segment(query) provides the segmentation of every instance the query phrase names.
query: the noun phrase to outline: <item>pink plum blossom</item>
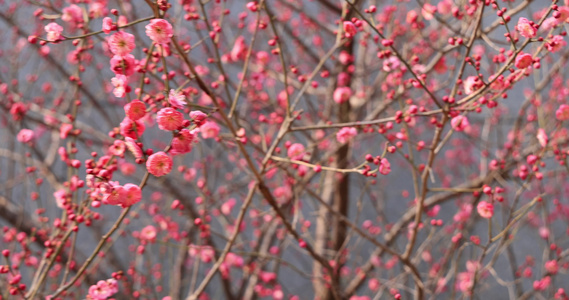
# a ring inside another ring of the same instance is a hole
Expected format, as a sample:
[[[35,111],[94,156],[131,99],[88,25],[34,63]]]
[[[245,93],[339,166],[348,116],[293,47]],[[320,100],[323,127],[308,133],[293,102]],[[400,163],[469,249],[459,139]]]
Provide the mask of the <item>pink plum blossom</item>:
[[[140,231],[140,238],[143,240],[151,241],[155,239],[157,235],[157,232],[156,227],[152,226],[153,225],[149,225],[145,227]]]
[[[207,118],[207,115],[204,113],[200,111],[191,111],[189,114],[190,117],[197,127],[201,127],[205,122]]]
[[[110,51],[114,54],[120,56],[124,56],[132,52],[135,47],[135,39],[134,35],[127,33],[123,31],[118,31],[109,37],[108,42]]]
[[[27,143],[31,142],[34,138],[35,135],[33,130],[27,129],[21,129],[18,134],[17,136],[17,140],[22,143]]]
[[[470,76],[463,82],[464,90],[466,95],[470,95],[471,94],[483,85],[479,78],[476,76]]]
[[[57,41],[61,38],[62,38],[61,32],[63,31],[63,27],[62,27],[56,23],[52,22],[52,23],[47,24],[44,28],[47,34],[47,40],[50,41]]]
[[[141,101],[136,99],[124,105],[124,108],[126,115],[130,120],[135,121],[136,121],[142,118],[146,115],[146,105]]]
[[[109,148],[109,152],[113,155],[122,157],[123,156],[126,149],[125,143],[123,141],[119,140],[115,140],[111,146]]]
[[[515,28],[520,34],[521,35],[526,38],[532,38],[536,37],[537,33],[537,29],[531,25],[530,21],[526,18],[520,17],[518,21],[518,23]]]
[[[182,154],[190,152],[192,148],[192,142],[194,141],[195,137],[194,133],[187,129],[182,129],[175,138],[173,138],[172,142],[172,146],[171,153],[174,155]]]
[[[131,54],[127,54],[122,56],[116,55],[111,58],[110,63],[110,69],[116,74],[121,74],[126,76],[130,76],[134,74],[136,64],[134,56]]]
[[[184,119],[183,114],[175,109],[170,107],[166,107],[161,109],[157,114],[157,120],[158,126],[161,130],[170,131],[177,130],[182,126]]]
[[[531,54],[525,53],[521,52],[523,53],[518,54],[518,55],[515,60],[515,66],[520,69],[523,69],[528,67],[531,66],[532,62],[533,62],[533,58]]]
[[[303,158],[305,153],[305,146],[299,143],[294,143],[288,148],[287,153],[288,157],[291,159],[295,160],[299,160]]]
[[[163,176],[169,174],[172,169],[173,163],[171,157],[164,152],[160,151],[151,155],[148,159],[146,165],[148,172],[153,175],[158,177]]]
[[[333,94],[333,100],[339,104],[348,101],[352,95],[352,90],[348,87],[337,87]]]
[[[206,139],[215,138],[217,137],[220,131],[220,127],[215,122],[211,121],[206,121],[200,128],[200,130],[202,138]]]
[[[123,207],[128,207],[133,205],[139,202],[142,198],[142,194],[141,190],[138,185],[128,183],[123,186],[123,187],[122,191],[124,195],[121,195],[120,205]]]
[[[355,36],[357,32],[357,27],[350,21],[344,21],[343,23],[343,27],[345,34],[346,37],[350,38]]]
[[[357,131],[355,128],[351,127],[345,127],[341,129],[340,129],[336,136],[337,141],[342,144],[348,143],[351,139],[357,135]]]
[[[70,6],[63,8],[62,13],[61,19],[66,22],[75,23],[82,23],[83,21],[83,14],[82,9],[78,6],[74,4],[70,5]]]
[[[88,291],[88,295],[91,299],[96,300],[105,300],[112,296],[118,292],[118,282],[114,279],[109,279],[105,281],[102,280],[91,286]]]
[[[560,121],[564,121],[569,120],[569,105],[563,104],[556,110],[556,118]]]
[[[548,142],[548,138],[547,134],[544,129],[540,128],[539,128],[537,132],[537,138],[541,146],[545,148]]]
[[[164,44],[168,43],[173,36],[173,30],[172,26],[169,22],[164,19],[152,19],[148,25],[146,25],[146,35],[153,41],[158,44]]]
[[[126,76],[122,75],[117,75],[111,79],[111,82],[114,87],[113,93],[116,97],[121,98],[125,97],[125,96],[127,92],[127,82],[128,80]]]
[[[171,89],[169,93],[168,100],[169,104],[174,108],[178,109],[182,109],[186,106],[186,102],[185,101],[186,97],[181,93],[173,89]]]
[[[136,159],[140,159],[144,156],[143,155],[142,149],[141,149],[133,138],[127,136],[126,138],[125,136],[125,145],[128,149],[134,156]]]
[[[480,201],[477,206],[477,211],[481,217],[489,219],[490,217],[491,219],[494,213],[494,206],[493,204],[486,201]]]
[[[120,131],[121,135],[135,139],[136,139],[143,134],[145,130],[145,126],[144,123],[139,120],[135,121],[133,121],[127,117],[126,116],[120,124]]]
[[[386,158],[382,158],[380,162],[379,168],[378,169],[380,173],[380,174],[384,175],[388,175],[391,171],[391,166],[389,162]]]
[[[554,53],[558,51],[562,48],[566,46],[567,44],[562,35],[554,35],[545,45],[545,46],[550,52]]]
[[[466,116],[460,115],[457,116],[451,119],[451,124],[452,128],[456,131],[463,131],[470,127],[470,124]]]
[[[109,34],[112,31],[116,29],[116,25],[114,24],[112,19],[109,17],[105,17],[103,20],[102,26],[102,30],[105,34]]]
[[[237,61],[240,59],[244,59],[246,55],[247,51],[247,46],[246,44],[243,36],[239,36],[235,41],[234,45],[231,51],[230,56],[232,61]]]

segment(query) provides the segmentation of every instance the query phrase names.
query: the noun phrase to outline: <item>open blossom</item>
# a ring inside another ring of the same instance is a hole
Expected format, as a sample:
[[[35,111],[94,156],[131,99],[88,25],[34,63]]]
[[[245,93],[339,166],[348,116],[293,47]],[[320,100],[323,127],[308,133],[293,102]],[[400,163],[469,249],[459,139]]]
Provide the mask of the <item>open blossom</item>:
[[[451,124],[452,128],[456,131],[463,131],[469,127],[470,125],[469,121],[468,120],[465,116],[461,115],[459,115],[451,119]]]
[[[567,45],[566,41],[564,40],[563,36],[559,35],[556,35],[552,37],[545,45],[548,51],[554,53],[556,52]]]
[[[472,94],[472,93],[483,85],[479,78],[476,76],[470,76],[463,82],[464,90],[466,95]]]
[[[229,252],[231,253],[228,253],[225,259],[225,263],[226,263],[233,266],[238,268],[242,267],[244,263],[244,259],[240,256],[236,254]]]
[[[236,61],[240,59],[244,59],[246,55],[247,51],[247,46],[245,42],[244,36],[240,36],[236,38],[235,43],[231,51],[230,56],[232,61]]]
[[[269,54],[265,51],[260,51],[256,53],[256,58],[259,64],[264,66],[268,63],[270,58]]]
[[[380,162],[379,168],[379,172],[383,175],[388,175],[391,171],[390,165],[389,161],[385,158],[382,158]]]
[[[406,18],[406,22],[409,24],[416,23],[418,18],[418,13],[414,10],[409,10],[407,13]]]
[[[550,276],[547,276],[539,280],[533,282],[533,286],[534,290],[540,291],[544,291],[549,287],[551,283],[551,279]]]
[[[171,89],[169,93],[168,100],[169,104],[173,107],[177,109],[182,109],[184,108],[186,104],[185,99],[186,97],[180,92],[176,92],[176,90],[172,89]]]
[[[344,21],[343,23],[343,27],[345,34],[346,37],[350,38],[355,36],[357,32],[357,28],[354,23],[353,23],[350,21]]]
[[[286,185],[275,188],[273,193],[275,198],[278,202],[282,204],[287,202],[288,200],[292,198],[293,194],[291,187],[289,185]]]
[[[182,113],[170,107],[166,107],[161,109],[157,114],[157,119],[158,127],[162,130],[171,131],[179,129],[183,124],[184,118]]]
[[[54,199],[55,197],[56,204],[58,207],[63,209],[67,201],[67,193],[65,189],[60,189],[53,193]]]
[[[203,246],[191,244],[189,246],[188,252],[191,257],[194,257],[198,255],[203,262],[206,263],[212,262],[215,258],[215,253],[214,249],[210,246],[206,245],[207,246]]]
[[[540,128],[539,128],[537,132],[537,138],[539,142],[542,147],[546,147],[546,146],[548,142],[548,138],[547,134],[544,129]]]
[[[125,145],[129,151],[133,154],[136,159],[141,159],[143,156],[143,152],[134,139],[130,137],[125,137]]]
[[[59,147],[58,150],[58,154],[60,155],[60,159],[65,162],[67,162],[69,160],[69,156],[65,147]]]
[[[559,267],[557,260],[553,259],[546,262],[544,267],[547,272],[554,275],[558,273]]]
[[[120,15],[117,20],[117,26],[122,27],[126,26],[128,24],[128,20],[125,15]]]
[[[256,2],[252,1],[246,4],[246,6],[250,11],[255,12],[258,10],[258,6]]]
[[[62,13],[61,19],[66,22],[77,23],[82,23],[83,21],[83,13],[80,7],[74,4],[70,5],[70,6],[63,8]]]
[[[153,41],[158,44],[164,44],[168,43],[173,35],[173,29],[171,24],[167,21],[163,19],[150,19],[150,24],[146,25],[146,33],[149,38]]]
[[[61,33],[63,31],[63,27],[62,27],[56,23],[52,22],[52,23],[47,24],[44,28],[47,34],[47,40],[50,41],[56,41],[62,38]]]
[[[111,79],[111,82],[114,87],[113,93],[116,97],[121,98],[125,96],[127,92],[127,77],[123,75],[117,75]]]
[[[134,164],[126,162],[122,162],[119,164],[119,168],[122,174],[126,176],[130,176],[134,174],[136,171],[136,167]]]
[[[208,106],[212,104],[213,102],[211,97],[204,92],[205,93],[201,93],[201,95],[199,99],[198,100],[198,104],[204,106]]]
[[[137,185],[130,183],[123,185],[122,193],[123,193],[119,203],[123,208],[125,207],[129,207],[139,202],[142,198],[142,194],[141,189]]]
[[[558,14],[559,12],[558,19],[559,24],[563,23],[564,22],[568,22],[569,20],[569,8],[568,6],[559,6],[557,9]],[[567,2],[565,2],[566,4],[567,5]]]
[[[425,3],[422,8],[421,13],[424,19],[427,20],[432,20],[434,16],[434,13],[437,12],[437,7],[428,3]]]
[[[151,241],[155,239],[157,235],[157,232],[156,227],[152,226],[153,225],[149,225],[145,227],[140,231],[140,239],[148,241]]]
[[[182,129],[179,133],[172,141],[172,148],[171,153],[174,155],[186,153],[190,152],[192,148],[191,147],[193,141],[195,137],[194,133],[187,129]]]
[[[88,299],[99,300],[105,300],[118,292],[118,284],[115,279],[109,279],[105,281],[101,280],[95,285],[91,286],[88,291]]]
[[[333,94],[333,99],[335,102],[340,104],[341,103],[348,101],[352,95],[352,90],[348,87],[337,87]]]
[[[127,54],[123,56],[116,55],[111,58],[110,63],[110,69],[116,74],[121,74],[126,76],[130,76],[134,74],[136,62],[134,56],[131,54]]]
[[[477,206],[477,210],[479,214],[482,218],[488,218],[486,219],[492,218],[492,217],[494,213],[494,208],[493,204],[485,201],[480,201]]]
[[[90,56],[86,53],[79,50],[81,49],[76,49],[72,51],[70,51],[67,55],[67,61],[71,64],[77,65],[80,61],[80,60]]]
[[[135,47],[135,39],[134,35],[127,33],[123,31],[118,31],[109,37],[108,41],[109,49],[113,54],[120,56],[124,56],[132,52]]]
[[[357,131],[355,128],[351,127],[345,127],[341,129],[340,129],[338,133],[336,135],[337,141],[342,144],[348,143],[353,137],[357,135]]]
[[[126,116],[120,124],[120,133],[125,137],[129,137],[135,139],[136,139],[143,134],[145,130],[145,126],[143,122],[139,121],[133,121],[128,118]]]
[[[556,118],[560,121],[562,121],[569,120],[569,105],[563,104],[557,109],[556,114]]]
[[[349,300],[370,300],[372,299],[368,296],[360,296],[354,295],[350,297]]]
[[[481,267],[479,263],[474,261],[466,261],[466,272],[462,272],[457,275],[457,281],[456,283],[458,290],[468,295],[472,294],[472,290],[476,273]]]
[[[70,133],[71,133],[73,129],[73,125],[68,123],[62,123],[60,127],[60,138],[62,139],[66,139]]]
[[[538,231],[540,237],[545,240],[549,240],[548,239],[550,235],[550,230],[545,226],[541,226]]]
[[[561,23],[559,20],[554,17],[550,17],[546,19],[545,19],[541,26],[540,25],[540,30],[544,31],[545,32],[550,30]]]
[[[200,111],[191,111],[189,114],[190,117],[196,125],[197,127],[201,127],[205,122],[207,118],[207,115],[204,113]]]
[[[106,34],[108,34],[112,31],[116,29],[116,25],[114,24],[112,19],[110,17],[106,17],[103,19],[102,26],[102,31]]]
[[[125,151],[126,151],[126,147],[124,142],[120,140],[115,140],[113,144],[109,148],[109,152],[114,155],[117,156],[121,157],[123,156]]]
[[[29,129],[22,129],[17,135],[17,140],[22,143],[28,143],[32,141],[34,137],[34,131]]]
[[[236,203],[236,201],[234,198],[230,198],[229,200],[224,203],[223,204],[220,209],[223,214],[226,215],[230,215],[232,210]]]
[[[299,143],[294,143],[288,148],[287,153],[287,154],[290,159],[297,160],[302,159],[305,153],[305,146]]]
[[[219,135],[220,129],[220,128],[217,124],[217,123],[211,121],[207,121],[200,127],[200,131],[203,139],[215,138]]]
[[[437,3],[437,12],[444,15],[452,12],[453,2],[453,0],[443,0]]]
[[[518,23],[516,26],[516,29],[520,34],[521,35],[526,38],[531,38],[536,37],[537,33],[537,28],[533,27],[529,20],[526,18],[520,17]]]
[[[157,177],[169,174],[172,168],[173,162],[169,155],[164,152],[160,151],[151,155],[146,162],[146,166],[149,173]]]
[[[17,121],[22,119],[22,117],[26,114],[27,110],[27,108],[25,104],[21,102],[17,102],[13,104],[10,109],[10,113],[13,119],[13,120]]]
[[[515,66],[520,69],[523,69],[528,67],[531,66],[532,62],[533,62],[533,58],[531,54],[521,52],[516,58],[515,61]]]
[[[167,57],[171,55],[171,52],[169,44],[156,44],[154,53],[156,53],[160,55],[161,56]]]
[[[351,55],[346,51],[341,51],[339,55],[338,60],[339,61],[344,65],[347,65],[353,61],[353,56]]]
[[[110,182],[112,181],[108,182],[106,186],[102,187],[101,189],[103,193],[103,197],[102,202],[109,205],[120,205],[121,201],[124,196],[125,195],[123,186],[122,186],[116,182]]]
[[[128,118],[134,121],[138,120],[142,118],[146,115],[146,105],[142,101],[135,99],[124,106],[125,113]]]
[[[100,18],[106,16],[108,13],[107,5],[106,4],[106,0],[99,0],[95,1],[91,1],[89,5],[89,13],[90,17],[95,18]]]
[[[461,272],[457,274],[457,276],[456,285],[458,290],[466,294],[470,294],[474,283],[474,280],[475,274],[471,272]]]

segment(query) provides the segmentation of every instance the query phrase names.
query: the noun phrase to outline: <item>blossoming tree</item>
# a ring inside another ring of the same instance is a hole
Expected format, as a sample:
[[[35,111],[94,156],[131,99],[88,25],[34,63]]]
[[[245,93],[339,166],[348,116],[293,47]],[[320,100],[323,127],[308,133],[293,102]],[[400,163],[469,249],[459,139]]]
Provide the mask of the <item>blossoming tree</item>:
[[[0,103],[0,223],[1,227],[0,299],[428,299],[453,298],[568,299],[569,239],[568,136],[569,102],[566,31],[569,21],[569,2],[512,0],[337,0],[263,0],[248,2],[225,0],[26,0],[1,2]]]

